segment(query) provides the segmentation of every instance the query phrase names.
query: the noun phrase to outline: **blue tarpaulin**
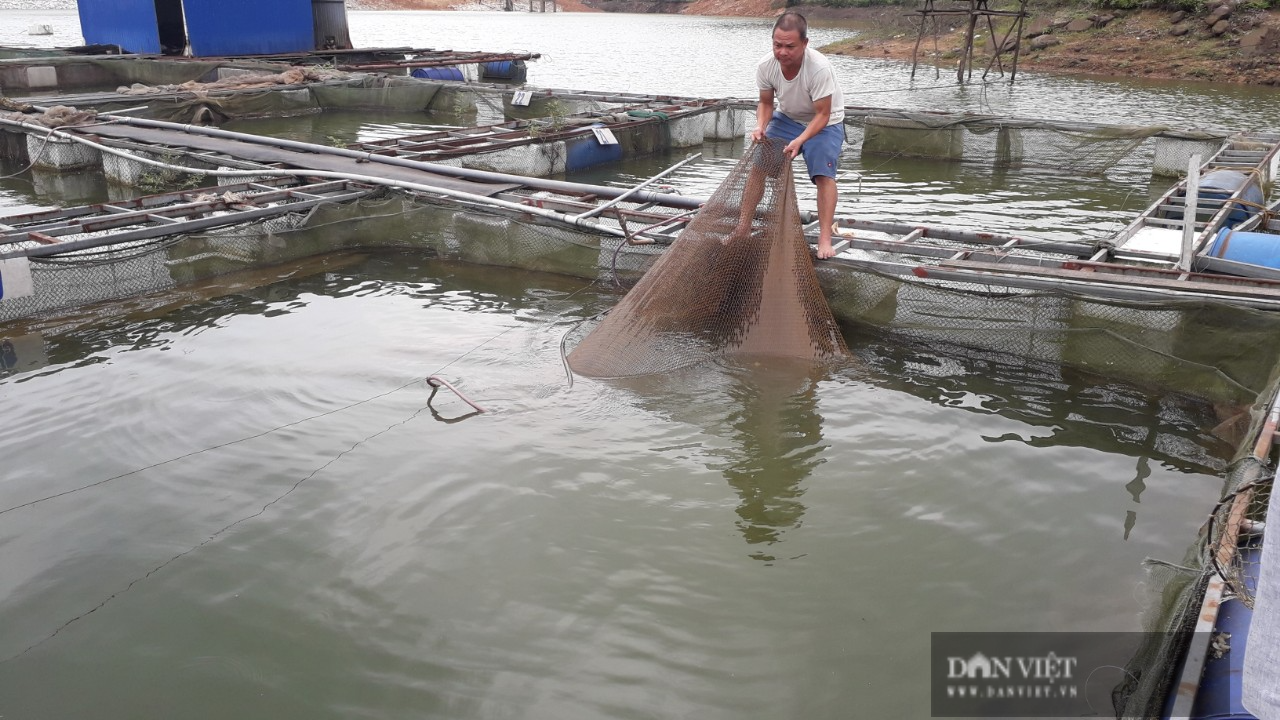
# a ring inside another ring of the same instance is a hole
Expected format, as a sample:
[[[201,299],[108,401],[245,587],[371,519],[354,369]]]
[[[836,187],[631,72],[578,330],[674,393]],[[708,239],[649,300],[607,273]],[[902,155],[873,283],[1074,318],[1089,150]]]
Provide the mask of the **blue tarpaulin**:
[[[118,45],[129,52],[159,54],[161,48],[154,0],[79,0],[78,5],[82,34],[86,44],[109,44]]]
[[[184,0],[183,5],[186,18],[188,41],[194,55],[198,57],[233,55],[285,53],[314,50],[314,36],[311,0]]]
[[[81,30],[87,44],[114,44],[134,53],[180,53],[187,47],[195,57],[288,53],[313,50],[315,45],[312,0],[78,0]]]

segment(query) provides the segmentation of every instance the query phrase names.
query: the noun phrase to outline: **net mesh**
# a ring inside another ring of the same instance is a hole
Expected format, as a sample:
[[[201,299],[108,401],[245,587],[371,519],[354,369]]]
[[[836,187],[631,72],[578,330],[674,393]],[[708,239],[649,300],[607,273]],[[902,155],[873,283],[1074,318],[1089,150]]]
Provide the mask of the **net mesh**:
[[[1253,609],[1261,565],[1261,556],[1258,550],[1261,546],[1263,530],[1274,479],[1274,471],[1252,456],[1242,461],[1238,472],[1232,475],[1238,480],[1218,504],[1211,515],[1210,534],[1216,541],[1209,555],[1213,568],[1224,580],[1235,596],[1247,607]]]
[[[1194,153],[1206,158],[1222,145],[1227,133],[1219,131],[1175,131],[1163,126],[1088,125],[1075,123],[1026,120],[978,115],[878,110],[846,113],[845,125],[847,141],[867,155],[930,158],[985,164],[1002,168],[1040,168],[1077,174],[1100,175],[1142,153],[1144,161],[1150,156],[1152,174],[1172,177],[1186,172],[1187,161]]]
[[[94,304],[187,287],[202,281],[335,252],[378,248],[429,247],[420,226],[432,227],[429,216],[431,209],[398,196],[369,198],[343,203],[326,203],[263,220],[196,233],[176,235],[30,259],[32,295],[5,299],[0,304],[0,324],[39,315],[63,314]],[[68,241],[93,237],[89,234],[62,236]],[[96,312],[107,313],[109,306],[97,305]]]
[[[1145,639],[1126,666],[1126,680],[1112,692],[1116,718],[1164,717],[1166,703],[1182,671],[1182,664],[1197,628],[1206,591],[1216,575],[1224,581],[1223,603],[1233,598],[1252,609],[1261,564],[1260,546],[1274,475],[1270,449],[1262,460],[1253,454],[1255,439],[1270,431],[1264,427],[1267,408],[1280,384],[1274,375],[1248,413],[1248,424],[1234,462],[1226,475],[1221,499],[1180,563],[1147,560],[1147,588],[1150,598],[1144,618]],[[1213,638],[1209,653],[1231,652],[1229,636]]]
[[[620,377],[664,372],[720,355],[751,354],[791,357],[824,362],[850,355],[812,269],[798,209],[790,161],[783,155],[781,142],[766,141],[752,146],[670,248],[607,317],[568,354],[569,366],[576,372],[593,377]]]

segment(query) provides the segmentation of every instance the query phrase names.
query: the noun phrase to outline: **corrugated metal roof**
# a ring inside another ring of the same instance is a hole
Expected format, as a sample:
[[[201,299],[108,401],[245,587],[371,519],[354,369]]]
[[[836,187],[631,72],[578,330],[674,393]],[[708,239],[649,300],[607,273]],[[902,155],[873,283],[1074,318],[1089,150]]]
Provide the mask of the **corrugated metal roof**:
[[[154,0],[79,0],[78,5],[82,33],[86,44],[116,44],[130,52],[143,53],[161,53],[161,48]]]
[[[314,35],[311,0],[184,0],[189,45],[196,56],[212,56],[296,52],[314,49]]]

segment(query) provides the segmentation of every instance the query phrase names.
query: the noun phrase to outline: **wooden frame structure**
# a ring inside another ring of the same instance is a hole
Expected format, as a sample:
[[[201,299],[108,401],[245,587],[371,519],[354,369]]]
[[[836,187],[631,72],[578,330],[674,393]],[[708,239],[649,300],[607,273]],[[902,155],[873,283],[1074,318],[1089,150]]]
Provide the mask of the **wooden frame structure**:
[[[1028,0],[1020,0],[1017,11],[995,10],[989,8],[989,0],[968,0],[968,5],[945,8],[935,8],[935,0],[924,0],[924,6],[910,14],[919,17],[919,29],[912,57],[912,80],[917,70],[919,49],[927,28],[932,24],[935,58],[938,52],[939,21],[943,17],[963,17],[966,21],[966,30],[964,43],[957,68],[957,80],[960,85],[971,80],[975,51],[975,34],[980,18],[985,19],[990,39],[993,45],[992,55],[982,76],[985,80],[994,65],[1004,76],[1004,64],[1001,56],[1005,53],[1011,37],[1016,40],[1012,48],[1013,55],[1010,68],[1009,83],[1014,83],[1020,53],[1022,28],[1026,17]],[[997,41],[995,17],[1013,17],[1014,22]]]

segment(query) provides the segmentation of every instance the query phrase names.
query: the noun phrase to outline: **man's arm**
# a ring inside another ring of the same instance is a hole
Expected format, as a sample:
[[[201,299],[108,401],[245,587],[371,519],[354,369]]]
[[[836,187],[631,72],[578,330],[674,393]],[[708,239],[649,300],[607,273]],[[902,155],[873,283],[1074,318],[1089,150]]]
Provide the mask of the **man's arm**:
[[[751,136],[754,142],[761,142],[765,136],[765,132],[774,112],[774,91],[771,89],[760,89],[757,110],[757,126],[753,131]],[[828,99],[828,109],[829,107],[829,97]]]
[[[785,147],[783,152],[789,158],[793,159],[800,154],[802,145],[809,139],[823,130],[830,120],[832,97],[829,95],[814,101],[814,117],[799,136]]]

